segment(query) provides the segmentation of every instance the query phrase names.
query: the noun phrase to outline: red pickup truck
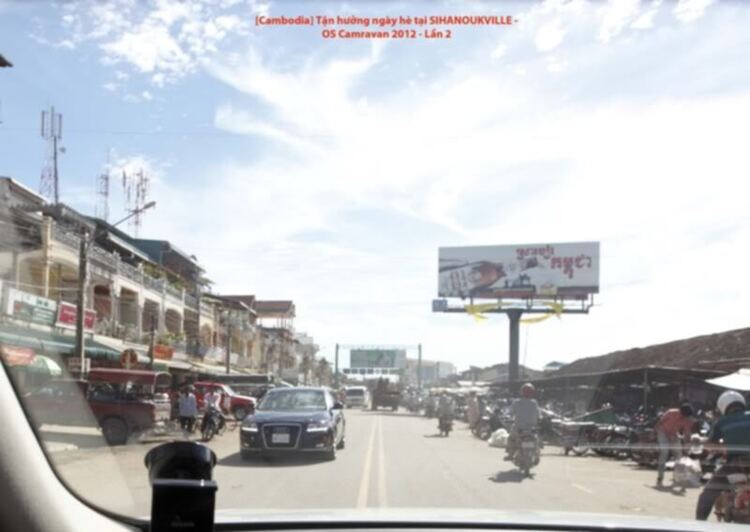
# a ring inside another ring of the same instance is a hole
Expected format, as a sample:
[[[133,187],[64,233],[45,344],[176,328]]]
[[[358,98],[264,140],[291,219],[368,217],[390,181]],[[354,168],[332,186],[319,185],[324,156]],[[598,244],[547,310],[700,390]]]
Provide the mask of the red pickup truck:
[[[256,402],[255,398],[238,394],[227,384],[207,381],[198,381],[193,384],[199,409],[203,410],[205,407],[203,396],[210,391],[219,392],[222,396],[222,409],[225,414],[232,414],[238,420],[243,420],[248,414],[252,414],[255,410]]]
[[[171,383],[171,376],[167,373],[146,371],[109,369],[92,369],[87,380],[62,379],[49,381],[41,387],[26,395],[25,400],[32,417],[37,425],[47,424],[89,426],[99,426],[107,443],[111,445],[121,445],[126,443],[131,435],[166,426],[170,416],[170,403],[167,391]]]

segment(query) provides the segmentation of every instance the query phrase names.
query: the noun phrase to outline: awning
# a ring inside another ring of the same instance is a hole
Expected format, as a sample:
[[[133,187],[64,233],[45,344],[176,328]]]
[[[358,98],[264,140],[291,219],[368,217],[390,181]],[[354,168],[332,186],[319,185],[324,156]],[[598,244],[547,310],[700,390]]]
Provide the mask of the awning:
[[[194,366],[195,371],[201,372],[209,374],[222,375],[226,375],[226,367],[224,366],[211,365],[203,363],[197,362],[191,362],[192,366]],[[237,371],[233,369],[230,369],[230,375],[243,375],[244,373]]]
[[[48,374],[53,377],[57,377],[62,375],[62,369],[59,364],[50,358],[43,355],[36,355],[32,363],[27,367],[29,370]]]
[[[149,362],[148,350],[148,346],[138,344],[126,343],[118,339],[104,336],[98,336],[97,341],[111,349],[117,352],[118,361],[122,352],[127,349],[131,349],[137,353],[138,363],[144,364]]]
[[[706,382],[720,387],[741,391],[750,391],[750,368],[743,368],[734,373],[720,377],[706,380]]]
[[[0,330],[0,343],[18,347],[27,347],[33,349],[36,354],[59,356],[73,354],[75,350],[75,337],[48,332],[40,330],[6,325],[1,325]],[[120,353],[96,341],[87,338],[85,342],[85,353],[88,358],[100,360],[119,360]]]

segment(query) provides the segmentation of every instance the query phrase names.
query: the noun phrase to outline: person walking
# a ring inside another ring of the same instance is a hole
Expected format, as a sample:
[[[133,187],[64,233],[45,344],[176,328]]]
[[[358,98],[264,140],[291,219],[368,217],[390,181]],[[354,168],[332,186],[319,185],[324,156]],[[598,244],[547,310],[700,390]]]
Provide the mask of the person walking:
[[[681,405],[679,409],[675,408],[667,410],[660,418],[657,422],[655,426],[659,451],[657,482],[657,487],[662,487],[666,465],[670,452],[675,455],[675,460],[679,460],[682,456],[682,448],[681,437],[689,437],[695,423],[693,416],[693,408],[691,404],[686,402]]]
[[[178,400],[178,413],[181,429],[187,433],[192,433],[198,411],[196,397],[190,388],[186,386],[182,390]]]

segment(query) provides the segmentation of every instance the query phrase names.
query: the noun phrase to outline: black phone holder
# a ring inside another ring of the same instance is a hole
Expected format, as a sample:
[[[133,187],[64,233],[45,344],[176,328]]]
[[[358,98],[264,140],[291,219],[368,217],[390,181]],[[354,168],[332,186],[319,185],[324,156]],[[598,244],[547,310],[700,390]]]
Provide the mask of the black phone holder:
[[[218,488],[216,481],[212,480],[212,470],[216,463],[216,455],[211,449],[199,443],[187,441],[178,441],[163,444],[152,449],[145,455],[145,464],[149,471],[149,478],[152,488],[151,532],[194,531],[213,531],[214,527],[215,495]]]

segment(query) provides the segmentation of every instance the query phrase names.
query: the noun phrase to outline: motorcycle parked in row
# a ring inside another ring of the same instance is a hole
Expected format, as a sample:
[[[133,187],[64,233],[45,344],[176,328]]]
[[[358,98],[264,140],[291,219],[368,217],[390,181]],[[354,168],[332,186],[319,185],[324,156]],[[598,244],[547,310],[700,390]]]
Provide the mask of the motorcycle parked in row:
[[[526,476],[530,476],[531,468],[539,464],[540,458],[540,447],[537,434],[532,431],[523,431],[518,434],[518,447],[513,456],[513,464]]]
[[[492,434],[500,428],[505,428],[506,430],[511,426],[505,420],[501,410],[499,408],[491,409],[488,408],[473,428],[472,431],[475,436],[485,441],[489,439]]]

